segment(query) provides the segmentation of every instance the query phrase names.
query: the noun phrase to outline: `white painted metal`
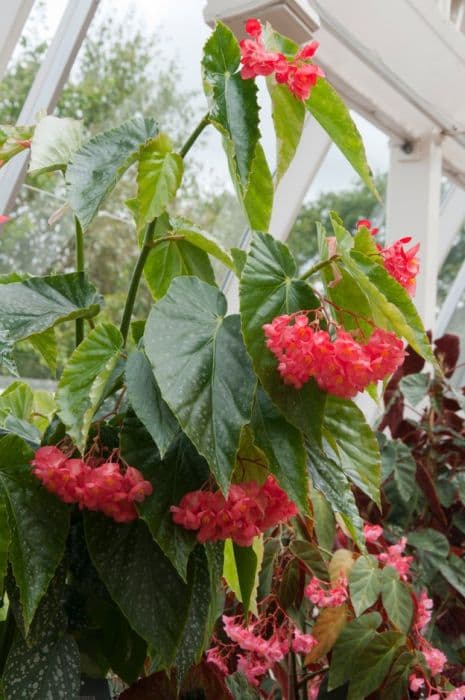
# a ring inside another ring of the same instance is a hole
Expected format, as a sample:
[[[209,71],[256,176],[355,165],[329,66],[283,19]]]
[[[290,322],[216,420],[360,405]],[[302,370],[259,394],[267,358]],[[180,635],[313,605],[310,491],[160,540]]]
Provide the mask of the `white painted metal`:
[[[38,113],[42,111],[50,112],[55,106],[61,91],[67,79],[75,58],[98,6],[100,0],[70,0],[66,8],[56,33],[48,49],[21,111],[18,123],[23,124],[30,124],[35,122]],[[17,157],[0,171],[0,213],[7,213],[13,204],[19,187],[23,178],[27,162],[27,154]]]
[[[0,40],[0,80],[3,77],[9,61],[23,29],[24,25],[32,7],[34,0],[5,0],[1,5]]]
[[[465,220],[465,192],[461,187],[452,186],[441,206],[439,229],[439,241],[438,260],[439,268],[443,264],[456,236]]]
[[[426,327],[433,328],[436,314],[436,288],[437,288],[439,236],[438,237],[442,170],[441,165],[442,158],[440,142],[436,136],[430,136],[414,143],[411,153],[406,153],[401,143],[392,142],[390,150],[390,165],[388,183],[386,210],[386,222],[387,242],[390,243],[399,238],[410,234],[421,247],[421,270],[418,277],[415,303]]]
[[[465,290],[465,261],[464,261],[454,281],[440,310],[436,323],[435,336],[438,337],[442,336],[446,331],[458,304]]]
[[[244,23],[250,17],[255,17],[270,22],[275,29],[301,43],[308,40],[319,24],[318,16],[305,0],[208,0],[204,12],[204,16],[207,23],[212,25],[216,19],[220,19],[229,25],[238,37],[244,36]]]

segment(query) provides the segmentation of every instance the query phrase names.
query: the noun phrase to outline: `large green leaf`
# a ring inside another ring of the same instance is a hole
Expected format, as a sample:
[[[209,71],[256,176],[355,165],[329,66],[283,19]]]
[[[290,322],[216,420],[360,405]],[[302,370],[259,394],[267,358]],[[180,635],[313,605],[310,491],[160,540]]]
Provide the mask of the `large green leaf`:
[[[76,272],[71,274],[30,278],[23,281],[0,285],[0,360],[4,361],[3,352],[8,355],[15,343],[41,333],[61,322],[83,317],[88,318],[95,316],[98,312],[101,299],[94,286]]]
[[[134,411],[153,439],[162,457],[167,451],[179,429],[179,425],[168,406],[161,396],[160,390],[155,380],[150,364],[142,351],[133,351],[127,361],[125,375],[129,401]]]
[[[313,446],[308,446],[309,465],[310,473],[314,488],[323,493],[335,513],[339,513],[350,533],[359,546],[363,547],[362,523],[350,485],[345,475],[337,463],[318,448]]]
[[[153,309],[147,322],[144,339],[147,356],[151,362],[163,398],[170,407],[184,431],[207,461],[221,488],[226,492],[230,480],[240,439],[241,429],[250,419],[255,386],[255,379],[242,339],[237,316],[226,316],[226,301],[224,295],[216,289],[193,277],[179,277],[174,280],[167,294]]]
[[[178,504],[185,493],[199,489],[208,479],[209,473],[207,463],[197,452],[184,434],[180,432],[169,449],[164,459],[155,460],[149,470],[145,469],[145,475],[153,484],[154,490],[152,495],[144,500],[139,506],[140,514],[147,524],[155,540],[181,576],[185,580],[189,556],[196,543],[195,533],[175,524],[170,511],[170,507]],[[124,452],[125,459],[130,456]],[[134,466],[144,467],[135,463]]]
[[[413,614],[413,604],[409,589],[406,586],[399,578],[397,571],[391,567],[387,566],[382,573],[382,603],[392,623],[402,632],[408,633],[412,622]]]
[[[23,620],[27,629],[64,553],[69,521],[69,512],[66,506],[43,488],[38,480],[32,475],[29,463],[33,456],[33,452],[19,437],[9,435],[0,439],[0,483],[6,498],[8,519],[11,536],[9,555],[16,583],[19,588]]]
[[[346,681],[350,679],[353,674],[354,668],[358,663],[359,659],[368,643],[375,637],[377,628],[379,627],[382,621],[381,615],[377,612],[373,612],[358,618],[347,624],[341,632],[333,649],[329,674],[329,688],[335,688],[341,685]]]
[[[321,426],[326,394],[320,391],[312,379],[299,390],[285,385],[278,372],[276,359],[266,347],[263,325],[279,315],[319,307],[319,302],[308,285],[297,277],[296,263],[287,247],[267,234],[255,233],[240,283],[240,299],[242,326],[245,343],[260,381],[272,400],[282,411],[287,420],[318,442],[321,437]]]
[[[411,499],[412,495],[416,488],[416,464],[409,448],[401,440],[390,440],[384,446],[382,450],[382,462],[383,480],[392,475],[394,481],[399,495],[402,501],[407,502]]]
[[[274,406],[263,390],[259,387],[256,394],[251,423],[256,445],[267,457],[270,469],[291,498],[298,506],[303,513],[308,513],[308,480],[305,449],[301,433],[285,419],[278,409]]]
[[[164,134],[159,134],[145,145],[141,150],[139,158],[138,181],[138,200],[139,220],[141,224],[148,224],[164,212],[175,196],[183,175],[183,161],[180,155],[173,152],[172,144],[168,136]]]
[[[405,643],[405,635],[395,632],[386,632],[377,635],[365,646],[363,653],[358,656],[357,663],[352,666],[349,689],[347,700],[360,700],[367,697],[381,686],[398,651],[399,647]]]
[[[358,558],[355,563],[351,571],[349,581],[351,602],[357,616],[361,615],[366,609],[370,607],[377,601],[382,589],[382,573],[379,567],[378,562],[374,556],[366,555]]]
[[[56,396],[59,416],[67,428],[68,434],[73,438],[81,452],[85,449],[89,429],[93,418],[104,396],[105,386],[113,371],[120,356],[121,349],[123,345],[123,339],[118,329],[110,324],[99,324],[74,351],[64,370],[59,383]]]
[[[81,146],[83,138],[83,122],[69,118],[61,118],[51,115],[47,115],[39,121],[35,129],[31,145],[31,158],[29,166],[29,174],[36,175],[51,171],[66,169],[71,157]]]
[[[326,438],[333,446],[335,442],[336,452],[343,471],[349,479],[380,506],[381,460],[379,448],[375,435],[366,421],[363,413],[354,402],[329,395],[326,402],[323,423]]]
[[[192,626],[192,607],[193,585],[197,575],[197,558],[192,566],[194,570],[186,585],[154,541],[146,525],[140,519],[128,525],[118,525],[109,519],[97,514],[85,513],[86,538],[91,559],[110,594],[128,620],[132,628],[157,652],[164,667],[173,663],[185,633],[188,620]],[[210,589],[204,586],[204,596],[210,596]],[[203,620],[204,610],[198,612]]]
[[[304,105],[300,100],[296,99],[287,86],[278,84],[269,79],[267,82],[272,102],[272,115],[276,137],[277,145],[277,180],[279,181],[286,171],[293,159],[300,140],[306,114]]]
[[[67,169],[68,199],[69,203],[79,220],[84,231],[88,228],[105,198],[115,186],[127,168],[137,159],[140,148],[150,139],[154,137],[158,130],[154,120],[135,117],[116,128],[102,133],[94,137],[75,153]]]
[[[202,63],[203,71],[204,88],[210,103],[210,121],[229,141],[232,147],[234,164],[236,166],[239,182],[244,191],[247,187],[257,144],[260,136],[258,125],[259,121],[257,97],[257,88],[253,80],[243,80],[238,71],[240,64],[240,48],[233,33],[224,23],[218,22],[212,34],[205,45]]]
[[[408,543],[417,549],[417,555],[424,565],[430,569],[433,575],[438,570],[442,572],[442,568],[449,554],[449,542],[446,536],[439,531],[429,528],[424,529],[411,532],[408,536]]]
[[[372,176],[372,172],[368,164],[362,138],[354,122],[346,105],[331,85],[325,79],[319,79],[313,88],[310,97],[305,103],[306,108],[320,124],[343,154],[370,190],[379,198]]]

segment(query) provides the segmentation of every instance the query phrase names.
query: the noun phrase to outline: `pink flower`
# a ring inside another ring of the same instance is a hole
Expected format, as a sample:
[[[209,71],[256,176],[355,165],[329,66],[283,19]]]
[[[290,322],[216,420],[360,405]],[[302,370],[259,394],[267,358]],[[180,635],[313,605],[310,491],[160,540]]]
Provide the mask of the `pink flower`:
[[[406,289],[410,296],[414,296],[416,288],[416,278],[420,269],[419,261],[417,255],[419,248],[419,244],[413,245],[408,251],[404,245],[411,241],[411,237],[404,237],[388,247],[380,250],[386,270]]]
[[[461,685],[461,686],[456,688],[452,691],[446,695],[447,700],[464,700],[465,696],[465,685]]]
[[[447,662],[447,657],[439,649],[432,647],[428,647],[421,649],[426,662],[431,672],[432,676],[435,676],[443,671],[444,667]]]
[[[258,660],[248,655],[239,655],[238,657],[237,670],[244,674],[249,683],[257,688],[260,683],[259,679],[269,670],[270,666],[262,660]]]
[[[412,692],[416,692],[425,685],[425,681],[424,678],[416,676],[414,673],[409,676],[409,687]]]
[[[314,646],[318,645],[318,640],[310,634],[305,634],[301,632],[296,628],[295,628],[292,642],[291,647],[294,652],[299,653],[308,654]]]
[[[402,537],[397,544],[388,547],[386,551],[378,555],[377,556],[378,560],[388,566],[395,568],[398,572],[402,580],[407,581],[410,573],[410,565],[413,560],[413,556],[403,556],[402,554],[406,547],[407,541],[406,537]]]
[[[245,29],[246,33],[253,37],[257,39],[261,36],[262,32],[262,27],[258,19],[254,18],[249,18],[245,24]]]
[[[377,541],[383,534],[383,529],[381,526],[368,523],[363,525],[363,531],[365,538],[366,542],[372,543]]]
[[[212,664],[223,674],[227,676],[229,672],[227,664],[225,662],[220,650],[216,647],[212,647],[211,649],[207,650],[206,654],[206,658],[207,662]]]
[[[320,608],[335,607],[342,605],[348,598],[348,592],[347,587],[348,583],[345,575],[341,573],[337,581],[330,584],[321,581],[314,576],[304,590],[305,597],[308,597],[313,604]]]
[[[356,226],[357,229],[363,228],[367,228],[372,236],[374,236],[379,232],[379,228],[373,227],[371,221],[367,219],[359,219]]]
[[[421,633],[426,628],[430,621],[432,616],[433,600],[428,597],[426,591],[422,591],[417,598],[416,596],[416,612],[414,624],[415,630]]]

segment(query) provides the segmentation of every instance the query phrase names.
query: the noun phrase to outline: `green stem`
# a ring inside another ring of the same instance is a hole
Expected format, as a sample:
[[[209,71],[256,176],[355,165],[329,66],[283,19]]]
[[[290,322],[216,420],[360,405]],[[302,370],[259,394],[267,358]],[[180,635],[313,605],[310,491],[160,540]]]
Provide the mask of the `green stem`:
[[[80,223],[77,217],[75,217],[75,235],[76,257],[76,271],[78,272],[81,283],[83,281],[85,266],[84,239],[82,228]],[[84,318],[78,318],[75,323],[76,331],[76,347],[84,340]]]
[[[336,261],[336,260],[340,259],[340,255],[333,255],[333,256],[313,266],[305,273],[301,277],[302,281],[308,278],[320,270]]]
[[[124,309],[120,330],[124,340],[124,344],[126,343],[130,325],[131,318],[140,281],[147,258],[152,248],[152,241],[155,229],[157,218],[146,227],[142,246],[132,274],[128,293]]]
[[[209,123],[210,119],[208,112],[202,119],[192,133],[188,138],[185,143],[180,150],[180,154],[182,158],[184,158],[195,142],[201,133],[206,127]]]

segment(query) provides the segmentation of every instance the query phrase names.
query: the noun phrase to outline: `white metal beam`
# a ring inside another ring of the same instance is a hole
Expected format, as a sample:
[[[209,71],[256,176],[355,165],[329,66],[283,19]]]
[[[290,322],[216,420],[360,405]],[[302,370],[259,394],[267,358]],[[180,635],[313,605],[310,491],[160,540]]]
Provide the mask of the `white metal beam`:
[[[67,79],[75,58],[98,6],[100,0],[69,0],[55,35],[48,49],[21,111],[18,124],[31,124],[35,122],[38,113],[42,111],[50,112],[55,106],[61,91]],[[24,153],[14,159],[3,168],[0,173],[0,213],[7,213],[12,206],[26,169],[28,154]]]
[[[0,36],[0,80],[4,76],[7,66],[22,32],[24,25],[32,7],[34,0],[8,0],[2,4],[1,11]]]
[[[463,224],[465,220],[465,192],[461,187],[452,186],[445,199],[441,207],[439,229],[440,237],[438,254],[439,256],[439,267],[444,263],[455,237]]]
[[[450,288],[446,298],[440,310],[436,323],[435,336],[440,337],[445,333],[455,311],[458,303],[465,289],[465,261],[464,261],[453,283]]]
[[[413,144],[411,152],[406,153],[402,144],[392,142],[390,149],[390,164],[387,193],[386,214],[387,243],[391,243],[400,238],[409,235],[420,244],[420,273],[417,280],[415,302],[426,328],[433,328],[436,314],[436,295],[438,270],[439,230],[439,220],[442,168],[442,157],[439,139],[432,134]]]

